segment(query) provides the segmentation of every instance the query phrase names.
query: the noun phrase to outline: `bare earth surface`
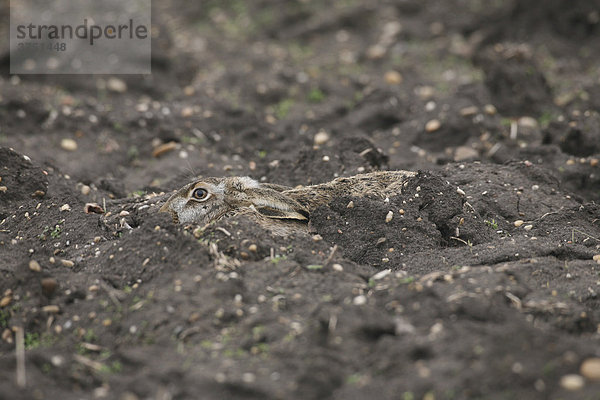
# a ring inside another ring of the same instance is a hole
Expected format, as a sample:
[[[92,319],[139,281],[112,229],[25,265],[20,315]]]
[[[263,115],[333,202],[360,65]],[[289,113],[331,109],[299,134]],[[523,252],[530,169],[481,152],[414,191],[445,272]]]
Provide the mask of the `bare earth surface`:
[[[154,5],[153,75],[149,76],[9,76],[7,34],[0,44],[0,399],[427,399],[600,399],[600,264],[600,170],[600,1],[466,1],[400,0],[380,1],[167,1]],[[385,169],[421,171],[399,195],[388,198],[338,198],[310,215],[313,234],[278,238],[241,215],[200,229],[173,225],[167,215],[155,213],[165,194],[196,176],[250,175],[257,180],[291,186],[324,183],[336,177]],[[16,352],[19,329],[23,329],[26,383],[18,386]],[[106,213],[84,213],[85,203],[97,203]],[[8,22],[8,1],[1,2],[0,15]]]

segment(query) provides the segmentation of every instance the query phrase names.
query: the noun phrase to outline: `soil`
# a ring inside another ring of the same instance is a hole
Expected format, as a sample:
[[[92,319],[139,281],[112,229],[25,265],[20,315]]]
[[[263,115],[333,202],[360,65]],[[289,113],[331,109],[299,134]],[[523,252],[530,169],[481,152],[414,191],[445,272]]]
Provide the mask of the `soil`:
[[[526,0],[484,2],[459,0],[321,1],[190,1],[172,0],[154,5],[153,73],[149,76],[9,76],[7,34],[0,43],[0,399],[404,399],[600,399],[600,170],[599,1],[546,1],[543,8]],[[174,225],[167,215],[156,212],[165,195],[197,176],[249,175],[261,181],[291,186],[312,184],[379,169],[420,171],[399,194],[390,198],[339,198],[311,213],[311,233],[279,238],[241,215],[205,227]],[[17,383],[17,345],[23,332],[26,382]],[[8,16],[8,2],[1,2],[0,15]]]

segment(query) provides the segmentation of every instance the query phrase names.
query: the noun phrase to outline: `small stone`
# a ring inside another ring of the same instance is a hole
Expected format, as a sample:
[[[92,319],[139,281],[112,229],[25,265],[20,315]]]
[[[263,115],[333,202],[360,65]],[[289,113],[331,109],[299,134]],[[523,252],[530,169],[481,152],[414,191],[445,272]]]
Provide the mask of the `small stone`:
[[[35,260],[30,260],[29,265],[29,269],[32,271],[37,272],[41,272],[41,267],[39,263]]]
[[[382,58],[385,54],[387,50],[385,46],[378,44],[372,46],[367,49],[367,58],[372,59],[378,59]]]
[[[392,221],[393,217],[393,211],[389,211],[386,216],[385,218],[385,222],[388,223],[391,221]]]
[[[527,128],[534,129],[538,127],[538,123],[536,119],[535,119],[531,117],[525,116],[520,118],[519,118],[517,122],[521,127]]]
[[[580,372],[586,379],[594,381],[600,381],[600,358],[588,358],[582,363],[580,368]]]
[[[497,112],[497,110],[495,106],[491,104],[488,104],[484,106],[484,112],[489,115],[495,115]]]
[[[354,208],[354,203],[355,202],[351,201],[347,204],[347,208]]]
[[[401,209],[397,212],[401,215],[404,215],[405,214],[405,210],[403,209]]]
[[[48,305],[43,307],[42,306],[42,311],[46,312],[47,313],[53,313],[55,314],[59,312],[60,310],[59,306],[55,305]]]
[[[466,194],[462,189],[458,188],[457,189],[457,193],[463,196],[467,195]]]
[[[433,87],[429,86],[420,86],[415,89],[415,93],[423,100],[429,99],[430,98],[434,95],[435,91]]]
[[[592,158],[589,160],[590,166],[594,167],[598,165],[599,164],[599,160],[596,158]]]
[[[322,159],[325,163],[326,162],[330,161],[330,157],[326,155],[322,157]]]
[[[60,207],[60,211],[70,211],[71,209],[70,205],[69,204],[65,204]]]
[[[172,141],[159,145],[155,147],[152,153],[152,156],[156,158],[160,157],[163,155],[176,149],[177,145],[177,143],[173,141]]]
[[[45,192],[41,190],[36,190],[31,196],[35,198],[40,198],[45,196]]]
[[[102,325],[106,327],[110,326],[111,324],[112,326],[112,320],[107,318],[102,321]]]
[[[328,133],[322,130],[318,132],[317,132],[314,137],[314,144],[318,146],[326,143],[329,141],[330,137]]]
[[[65,259],[63,259],[62,258],[61,263],[64,267],[68,267],[70,268],[74,266],[76,264],[73,261]]]
[[[65,138],[61,140],[61,148],[67,151],[76,151],[78,147],[77,142],[74,140],[69,138]]]
[[[55,292],[57,287],[58,287],[58,282],[53,278],[45,278],[41,280],[42,290],[42,294],[43,292],[46,297],[50,297]]]
[[[256,253],[258,249],[256,244],[251,244],[248,246],[248,250],[254,253]]]
[[[101,206],[96,203],[86,203],[84,207],[84,212],[87,214],[95,213],[96,214],[100,214],[104,213],[104,211]],[[108,213],[106,216],[108,217]]]
[[[358,306],[366,304],[367,300],[366,296],[362,295],[358,295],[360,296],[356,296],[353,300],[353,304]]]
[[[533,227],[533,225],[529,224],[530,225],[525,225],[524,228],[526,231],[530,231]]]
[[[338,272],[342,272],[343,270],[343,266],[340,264],[336,264],[338,263],[334,264],[333,263],[332,268],[333,270]]]
[[[570,159],[566,161],[566,164],[569,165],[574,165],[576,164],[575,160],[571,159]]]
[[[468,146],[458,146],[455,151],[454,160],[457,162],[461,162],[467,160],[473,159],[479,157],[479,152],[476,150]]]
[[[522,220],[516,220],[515,222],[514,220],[514,225],[515,227],[519,227],[523,225],[524,223],[524,221]]]
[[[560,380],[560,385],[565,389],[571,391],[577,391],[583,388],[585,384],[584,378],[582,376],[575,374],[564,375]]]
[[[470,106],[468,107],[462,108],[459,112],[461,116],[462,116],[466,117],[475,115],[479,111],[477,106]]]
[[[83,185],[81,188],[81,192],[82,194],[88,196],[91,190],[90,186],[86,185]]]
[[[425,126],[425,130],[430,133],[439,130],[441,127],[441,123],[439,120],[435,119],[428,121]]]
[[[130,213],[128,211],[124,210],[120,212],[119,215],[119,216],[124,217],[129,215]]]
[[[10,329],[6,328],[3,332],[1,338],[6,342],[10,344],[13,342],[12,332]]]
[[[387,83],[393,85],[397,85],[402,83],[403,79],[402,75],[399,72],[392,70],[385,72],[384,78]]]
[[[5,186],[0,186],[0,193],[4,193],[8,191],[6,190],[9,189]]]
[[[593,256],[593,260],[600,264],[600,254],[597,254]]]
[[[316,242],[323,240],[323,237],[321,235],[317,234],[315,235],[313,235],[312,238],[313,241]]]
[[[106,84],[106,88],[110,91],[111,91],[119,93],[123,93],[127,91],[127,87],[126,83],[122,80],[118,78],[114,77],[110,77],[112,78],[109,78]]]
[[[10,295],[6,295],[8,296],[4,296],[0,301],[0,308],[2,308],[8,306],[12,301],[12,296]]]
[[[194,112],[192,107],[186,106],[181,111],[181,116],[184,117],[188,117],[192,116]]]

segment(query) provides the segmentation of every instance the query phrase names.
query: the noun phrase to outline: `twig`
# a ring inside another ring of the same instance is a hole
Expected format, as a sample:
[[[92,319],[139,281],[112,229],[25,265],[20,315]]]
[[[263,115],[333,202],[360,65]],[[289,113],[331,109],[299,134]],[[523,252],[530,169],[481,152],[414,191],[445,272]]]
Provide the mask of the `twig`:
[[[26,387],[26,379],[25,356],[24,331],[22,327],[17,327],[16,330],[16,381],[18,386],[22,388]]]
[[[338,249],[338,245],[336,244],[335,244],[332,249],[328,257],[325,262],[324,267],[326,267],[330,264],[334,257]]]
[[[450,239],[453,239],[458,241],[468,246],[469,246],[468,242],[465,241],[465,240],[452,236],[451,235]]]
[[[599,239],[584,232],[573,228],[572,231],[572,238],[573,243],[575,242],[574,239],[574,232],[577,232],[597,241],[600,242],[600,239]]]
[[[101,371],[104,365],[101,363],[97,361],[91,360],[91,359],[78,354],[74,354],[73,359],[77,362],[87,367],[96,371]]]
[[[231,233],[229,232],[224,228],[220,227],[216,227],[215,229],[219,231],[220,231],[226,235],[226,236],[231,237]]]

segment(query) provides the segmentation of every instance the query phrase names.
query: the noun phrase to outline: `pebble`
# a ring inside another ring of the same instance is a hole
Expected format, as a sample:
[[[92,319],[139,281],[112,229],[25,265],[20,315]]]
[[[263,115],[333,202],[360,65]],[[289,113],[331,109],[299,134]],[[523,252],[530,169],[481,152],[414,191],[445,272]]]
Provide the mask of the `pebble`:
[[[330,161],[330,157],[326,155],[322,157],[322,159],[325,163],[326,162]]]
[[[390,84],[396,85],[402,83],[403,79],[402,75],[399,72],[392,70],[385,72],[384,78],[387,83]]]
[[[55,305],[49,305],[42,307],[42,311],[49,313],[58,313],[60,310],[59,306]]]
[[[535,119],[531,117],[526,116],[519,118],[518,123],[521,127],[522,127],[534,129],[538,127],[538,123],[536,119]]]
[[[600,381],[600,358],[588,358],[581,364],[580,371],[581,375],[582,375],[589,380],[596,381]]]
[[[343,266],[341,264],[337,264],[337,263],[332,265],[332,269],[335,271],[342,272],[343,270]]]
[[[463,196],[466,194],[462,189],[458,188],[457,189],[457,193]]]
[[[100,214],[104,213],[104,211],[101,206],[96,203],[86,203],[84,207],[84,212],[87,214],[93,213]],[[107,213],[106,217],[110,216]]]
[[[353,300],[353,304],[358,306],[366,304],[367,300],[366,296],[362,295],[358,295],[360,296],[356,296]]]
[[[484,106],[484,110],[486,114],[491,115],[495,115],[497,112],[497,110],[495,106],[491,104],[488,104]]]
[[[63,259],[62,258],[61,263],[64,267],[68,267],[70,268],[74,266],[76,264],[73,261],[65,259]]]
[[[479,157],[479,152],[476,150],[468,146],[460,146],[456,148],[454,158],[455,161],[459,162]]]
[[[130,214],[128,211],[124,210],[120,212],[119,215],[120,216],[122,217],[127,216]]]
[[[177,143],[173,141],[171,141],[166,143],[156,146],[153,151],[152,154],[153,157],[157,158],[163,155],[176,149],[177,145]]]
[[[318,132],[317,132],[314,137],[314,144],[317,145],[322,145],[328,142],[330,138],[329,134],[326,132],[322,130]]]
[[[110,77],[112,78],[109,78],[106,84],[107,89],[111,91],[119,93],[123,93],[127,91],[127,87],[126,83],[122,80],[118,78],[114,77]]]
[[[515,222],[514,220],[514,225],[515,227],[519,227],[523,225],[524,223],[524,221],[522,220],[516,220]]]
[[[78,147],[77,143],[75,140],[67,138],[65,138],[61,140],[61,148],[68,151],[76,151]]]
[[[184,117],[189,117],[193,115],[194,111],[192,107],[186,106],[181,111],[181,116]]]
[[[46,297],[50,297],[55,292],[57,287],[58,287],[58,283],[56,279],[52,278],[45,278],[41,280],[42,290],[42,294],[43,292]]]
[[[83,185],[81,188],[81,193],[84,195],[89,195],[89,194],[91,190],[91,188],[87,185]]]
[[[29,265],[29,269],[32,271],[37,272],[41,272],[41,267],[39,263],[35,260],[30,260]]]
[[[346,207],[349,208],[354,208],[354,202],[352,201],[350,201],[347,205]]]
[[[428,121],[425,126],[426,133],[427,132],[433,132],[439,130],[441,127],[441,123],[439,120],[435,119]]]
[[[10,344],[13,340],[12,339],[12,333],[10,329],[6,328],[3,332],[2,335],[2,339],[6,342]]]
[[[579,390],[583,388],[585,384],[584,378],[582,376],[575,374],[564,375],[560,380],[560,385],[565,389],[571,391],[575,391]]]
[[[592,158],[589,160],[590,166],[594,167],[598,165],[599,164],[599,160],[596,158]]]
[[[7,191],[7,187],[5,186],[0,186],[0,192],[4,193],[5,192]]]
[[[393,217],[393,211],[389,211],[386,216],[385,218],[385,222],[388,223],[391,221],[392,221]]]
[[[597,255],[593,255],[593,260],[600,264],[600,254],[595,254]]]
[[[462,116],[466,117],[475,115],[478,111],[478,108],[475,106],[471,106],[463,108],[459,111],[459,112],[461,116]]]
[[[252,252],[256,253],[258,249],[256,244],[251,244],[248,246],[248,250]]]
[[[525,227],[524,225],[524,229],[527,231],[530,231],[533,227],[533,225],[527,225]]]
[[[69,204],[65,204],[60,207],[60,211],[70,211],[71,209],[70,205]]]
[[[12,299],[12,296],[8,295],[6,296],[4,296],[0,301],[0,308],[6,307],[7,306],[11,303]]]

